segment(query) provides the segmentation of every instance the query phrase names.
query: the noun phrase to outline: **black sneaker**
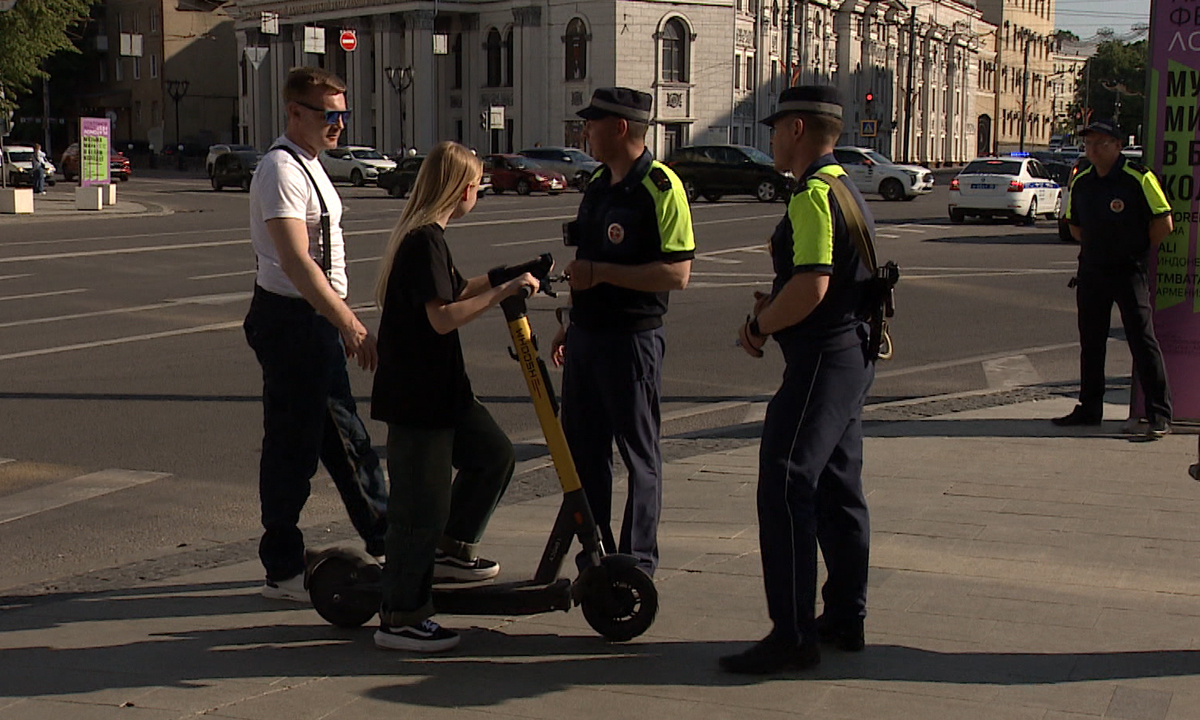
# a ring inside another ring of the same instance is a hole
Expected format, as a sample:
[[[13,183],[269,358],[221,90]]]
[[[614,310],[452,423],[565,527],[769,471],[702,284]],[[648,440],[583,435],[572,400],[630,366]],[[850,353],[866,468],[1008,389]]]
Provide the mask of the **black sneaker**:
[[[864,628],[862,618],[852,621],[832,622],[823,614],[816,619],[818,637],[820,642],[832,645],[841,650],[849,652],[858,652],[863,650],[865,646]]]
[[[1171,432],[1170,422],[1162,418],[1156,418],[1149,421],[1146,435],[1148,439],[1161,439]]]
[[[820,651],[816,642],[808,642],[798,645],[777,639],[772,634],[740,653],[721,657],[719,661],[720,668],[728,673],[761,675],[775,673],[787,670],[801,671],[813,668],[820,664]]]
[[[431,619],[426,619],[416,625],[396,627],[392,627],[382,623],[374,635],[374,641],[377,648],[431,653],[445,651],[453,648],[459,644],[460,636],[455,632],[442,627]]]
[[[1099,426],[1102,422],[1102,414],[1085,410],[1082,405],[1077,405],[1069,414],[1061,417],[1053,418],[1051,421],[1054,425],[1062,427],[1083,426]]]
[[[496,577],[499,573],[499,563],[480,557],[470,560],[466,560],[438,551],[435,556],[434,574],[433,579],[434,583],[457,582],[474,582],[486,580]]]

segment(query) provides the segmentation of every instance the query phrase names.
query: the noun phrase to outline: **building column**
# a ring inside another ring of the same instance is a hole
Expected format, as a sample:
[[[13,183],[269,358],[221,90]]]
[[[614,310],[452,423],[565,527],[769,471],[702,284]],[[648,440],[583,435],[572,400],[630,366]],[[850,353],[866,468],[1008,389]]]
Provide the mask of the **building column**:
[[[429,152],[437,141],[437,107],[433,47],[434,10],[419,10],[404,13],[405,32],[404,65],[412,68],[413,74],[412,86],[405,93],[407,108],[407,126],[404,133],[406,140],[420,152]]]
[[[514,72],[513,84],[514,104],[518,112],[514,122],[514,150],[531,145],[535,142],[553,143],[547,128],[549,119],[545,94],[547,55],[542,28],[541,5],[512,8],[514,20],[513,42]]]
[[[483,69],[480,63],[482,38],[480,32],[480,17],[478,13],[466,13],[461,16],[462,50],[463,56],[462,60],[463,70],[462,86],[463,138],[465,144],[476,149],[477,153],[484,154],[488,149],[488,132],[480,126],[480,114],[487,110],[480,103],[480,91],[484,80]]]

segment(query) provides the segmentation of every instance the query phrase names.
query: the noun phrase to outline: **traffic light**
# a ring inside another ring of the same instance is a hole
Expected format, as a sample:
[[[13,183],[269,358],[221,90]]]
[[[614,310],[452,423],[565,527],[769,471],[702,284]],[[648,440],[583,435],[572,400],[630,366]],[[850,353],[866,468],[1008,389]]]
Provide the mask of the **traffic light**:
[[[866,103],[870,104],[874,100],[874,96],[872,92],[867,92],[865,95],[865,99]]]
[[[480,127],[484,130],[488,130],[490,125],[488,112],[485,111],[480,113]]]
[[[873,102],[875,98],[873,92],[867,91],[864,96],[865,102],[865,117],[874,117],[873,108]]]

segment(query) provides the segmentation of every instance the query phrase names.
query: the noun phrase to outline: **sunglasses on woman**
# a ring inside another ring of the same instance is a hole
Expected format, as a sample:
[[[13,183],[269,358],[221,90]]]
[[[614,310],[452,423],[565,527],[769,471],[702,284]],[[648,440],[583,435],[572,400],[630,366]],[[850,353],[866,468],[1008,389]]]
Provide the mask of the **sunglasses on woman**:
[[[344,124],[348,122],[351,112],[349,109],[343,110],[329,110],[324,108],[313,106],[301,101],[293,101],[303,107],[317,112],[324,113],[324,119],[326,124],[331,125],[336,125],[340,122]]]

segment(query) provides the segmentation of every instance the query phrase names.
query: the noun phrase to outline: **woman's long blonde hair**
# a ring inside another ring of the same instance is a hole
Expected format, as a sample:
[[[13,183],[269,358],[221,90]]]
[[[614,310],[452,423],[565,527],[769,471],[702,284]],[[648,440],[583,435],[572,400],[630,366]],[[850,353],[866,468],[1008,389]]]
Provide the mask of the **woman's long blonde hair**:
[[[482,175],[482,161],[467,148],[455,142],[447,141],[436,145],[422,163],[409,199],[400,218],[392,231],[385,251],[382,257],[374,294],[377,305],[382,308],[386,298],[388,282],[397,251],[405,238],[412,230],[433,223],[440,217],[454,210],[469,185],[479,183]]]

